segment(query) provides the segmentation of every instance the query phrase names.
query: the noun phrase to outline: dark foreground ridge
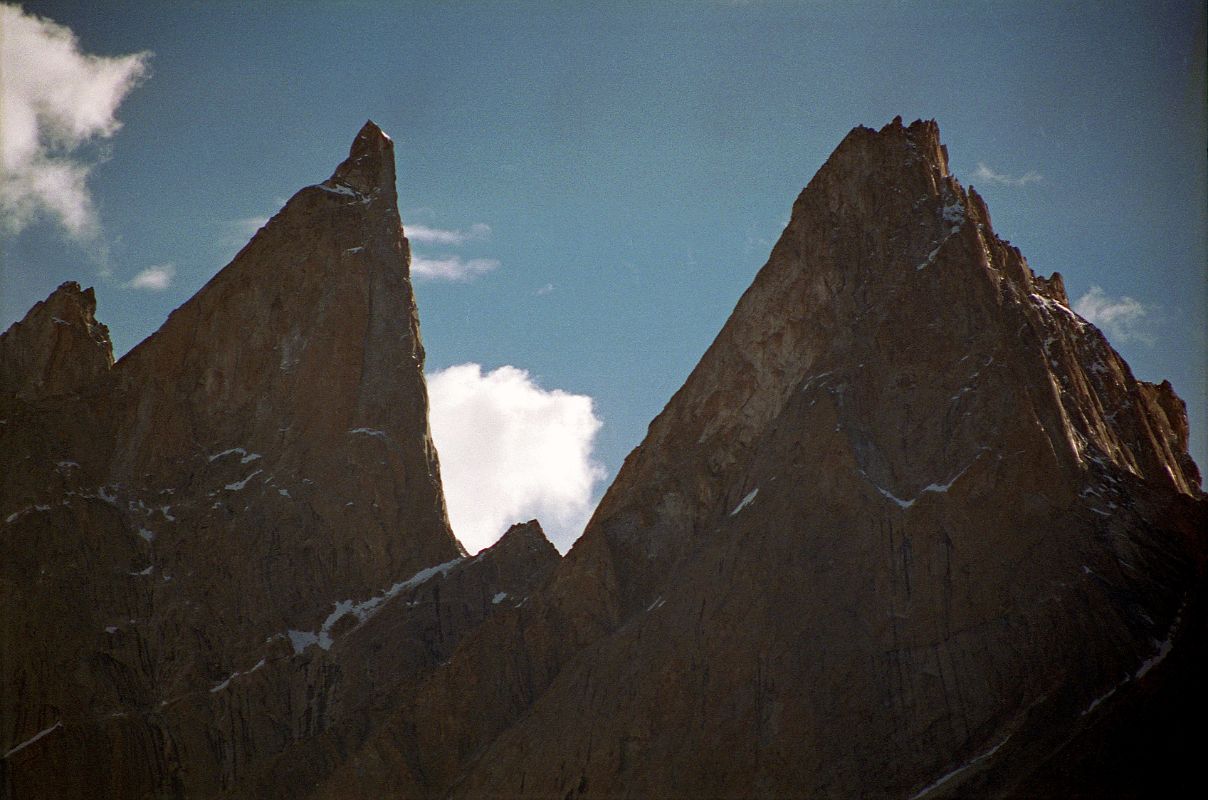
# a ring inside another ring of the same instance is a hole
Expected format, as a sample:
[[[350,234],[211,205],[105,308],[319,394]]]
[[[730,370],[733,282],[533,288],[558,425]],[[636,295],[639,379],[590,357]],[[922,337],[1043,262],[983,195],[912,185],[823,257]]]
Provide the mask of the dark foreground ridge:
[[[428,422],[423,354],[395,193],[393,144],[369,122],[329,181],[301,190],[220,274],[116,366],[91,293],[67,283],[0,339],[0,620],[0,784],[10,797],[937,797],[1188,793],[1195,776],[1208,632],[1204,577],[1208,507],[1187,448],[1186,410],[1169,385],[1138,381],[1096,328],[1071,311],[1060,276],[1036,276],[1018,250],[995,235],[985,201],[952,177],[936,123],[894,121],[880,130],[853,129],[794,202],[789,224],[725,326],[623,467],[579,542],[561,561],[535,521],[516,526],[494,547],[469,559],[449,531]]]

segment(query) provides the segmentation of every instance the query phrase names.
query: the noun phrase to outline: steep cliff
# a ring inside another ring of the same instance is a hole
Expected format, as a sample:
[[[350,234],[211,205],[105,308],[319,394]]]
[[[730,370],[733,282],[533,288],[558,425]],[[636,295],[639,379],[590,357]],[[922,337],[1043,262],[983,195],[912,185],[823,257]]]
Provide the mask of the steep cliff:
[[[341,661],[340,637],[372,616],[395,620],[423,650],[376,669],[405,683],[435,666],[451,643],[497,608],[490,596],[528,591],[557,552],[533,550],[526,568],[467,571],[446,517],[437,458],[429,433],[421,338],[409,273],[409,252],[397,209],[393,144],[373,123],[366,123],[330,180],[300,190],[230,263],[149,338],[114,365],[105,327],[95,322],[93,293],[67,283],[0,338],[0,602],[4,655],[0,673],[0,783],[11,796],[209,796],[250,779],[283,751],[342,727],[367,690],[346,688],[375,661],[359,654],[352,666]],[[444,586],[448,606],[421,608],[415,598]],[[475,563],[495,564],[496,551]]]
[[[0,338],[0,788],[10,797],[818,797],[1078,796],[1188,791],[1205,697],[1200,677],[1208,664],[1208,506],[1187,448],[1186,412],[1170,385],[1138,381],[1096,328],[1071,310],[1060,275],[1036,276],[1018,250],[995,235],[985,202],[951,176],[935,122],[852,130],[796,200],[786,231],[712,345],[624,465],[578,544],[561,561],[535,521],[514,527],[495,547],[469,559],[449,531],[428,424],[423,358],[388,137],[369,122],[331,179],[300,191],[221,273],[116,365],[91,293],[68,283]]]
[[[1060,276],[1037,277],[1017,249],[994,234],[985,202],[951,175],[935,123],[895,121],[881,130],[854,129],[801,194],[770,258],[694,371],[628,459],[585,532],[541,593],[474,632],[418,696],[410,726],[419,779],[407,789],[430,796],[926,796],[1008,792],[1128,695],[1161,681],[1164,657],[1198,635],[1184,623],[1204,599],[1205,503],[1189,456],[1184,408],[1170,388],[1138,381],[1096,328],[1070,310]]]

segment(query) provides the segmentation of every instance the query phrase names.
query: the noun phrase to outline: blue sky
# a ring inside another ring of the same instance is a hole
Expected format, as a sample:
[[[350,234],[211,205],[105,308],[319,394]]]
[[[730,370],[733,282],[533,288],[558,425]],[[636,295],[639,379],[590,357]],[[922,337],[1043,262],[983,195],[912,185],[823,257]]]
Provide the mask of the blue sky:
[[[706,348],[767,256],[797,194],[851,126],[881,126],[897,115],[937,119],[957,177],[987,197],[997,232],[1020,247],[1036,272],[1062,271],[1072,300],[1090,293],[1111,341],[1145,380],[1169,378],[1190,406],[1194,456],[1208,462],[1208,317],[1204,4],[1200,3],[341,3],[102,3],[30,2],[24,9],[72,29],[84,53],[117,56],[149,51],[149,71],[115,111],[122,130],[82,144],[71,156],[92,166],[87,185],[95,211],[95,231],[73,238],[46,213],[2,237],[0,327],[6,327],[65,279],[93,285],[119,355],[144,338],[230,259],[253,229],[298,188],[327,178],[365,118],[373,118],[395,139],[400,203],[406,228],[434,231],[412,248],[432,265],[478,267],[465,281],[416,280],[429,370],[465,363],[524,369],[538,386],[591,397],[600,426],[593,455],[609,476],[593,485],[598,494]],[[159,291],[131,287],[135,275],[162,267]]]

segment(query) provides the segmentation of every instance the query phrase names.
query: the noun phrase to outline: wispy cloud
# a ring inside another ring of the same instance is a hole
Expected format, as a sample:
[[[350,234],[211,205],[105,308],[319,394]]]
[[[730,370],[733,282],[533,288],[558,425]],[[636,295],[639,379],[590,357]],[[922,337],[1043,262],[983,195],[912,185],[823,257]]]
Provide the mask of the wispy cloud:
[[[166,290],[170,286],[175,274],[175,268],[173,264],[168,263],[160,265],[149,267],[141,271],[130,281],[126,284],[127,288],[158,292]]]
[[[1144,304],[1128,296],[1115,298],[1108,296],[1098,285],[1092,285],[1089,290],[1075,301],[1074,310],[1081,316],[1107,333],[1110,338],[1117,342],[1138,341],[1151,346],[1155,341],[1155,337],[1147,331],[1147,326],[1153,307]]]
[[[539,387],[526,371],[507,365],[484,374],[480,365],[467,362],[428,375],[431,432],[440,456],[442,478],[451,522],[456,535],[471,553],[491,545],[511,524],[536,517],[559,550],[565,552],[580,534],[594,508],[595,487],[607,474],[593,456],[596,435],[603,423],[594,414],[592,397]]]
[[[466,282],[478,276],[494,270],[501,265],[497,259],[463,259],[459,256],[432,258],[414,255],[411,264],[411,274],[419,278],[430,280],[443,280],[453,282]]]
[[[538,296],[545,296],[554,292],[556,287],[552,283],[548,283],[535,290],[534,294]]]
[[[405,232],[409,240],[418,244],[432,244],[458,246],[470,241],[487,239],[492,231],[489,225],[482,223],[475,223],[468,230],[444,229],[431,227],[419,224],[414,224],[405,227]]]
[[[500,266],[500,262],[492,258],[465,258],[460,255],[444,254],[434,256],[426,253],[412,252],[411,273],[419,279],[455,282],[467,282]],[[475,223],[466,229],[442,228],[420,224],[404,225],[404,231],[411,242],[422,246],[429,245],[441,248],[457,248],[471,242],[484,240],[490,237],[492,230],[486,223]]]
[[[270,218],[266,216],[252,216],[233,220],[230,224],[232,229],[236,232],[245,240],[254,235],[257,231],[268,223]]]
[[[972,179],[984,183],[1019,187],[1043,181],[1043,176],[1038,172],[1030,170],[1017,178],[994,170],[983,162],[979,162],[977,168],[972,174]]]
[[[101,154],[84,155],[80,150],[86,143],[115,136],[121,126],[115,115],[126,95],[147,75],[148,52],[109,58],[82,53],[77,39],[69,28],[27,13],[18,6],[0,5],[0,74],[2,78],[3,134],[0,138],[0,225],[6,233],[16,234],[43,214],[55,220],[74,240],[85,242],[99,235],[96,214],[86,181]]]

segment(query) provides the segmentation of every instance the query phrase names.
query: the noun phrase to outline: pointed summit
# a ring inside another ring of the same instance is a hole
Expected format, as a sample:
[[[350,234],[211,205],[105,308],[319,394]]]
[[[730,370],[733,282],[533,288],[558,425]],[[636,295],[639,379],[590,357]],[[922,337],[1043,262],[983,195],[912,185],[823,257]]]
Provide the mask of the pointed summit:
[[[169,486],[225,467],[227,460],[208,457],[237,447],[258,455],[254,484],[273,479],[268,495],[287,510],[253,506],[260,519],[206,522],[210,546],[220,549],[228,532],[246,527],[266,532],[263,539],[241,545],[249,552],[272,552],[274,532],[304,501],[313,512],[290,536],[324,543],[281,574],[244,576],[238,583],[265,602],[283,580],[295,593],[296,625],[308,625],[327,600],[310,596],[307,582],[319,574],[338,596],[363,596],[418,569],[456,557],[460,550],[448,527],[435,452],[430,439],[419,320],[407,272],[409,257],[396,206],[392,142],[370,121],[359,132],[347,157],[328,181],[300,189],[240,253],[153,335],[117,364],[115,452],[109,469],[113,480],[134,486],[148,475]],[[343,547],[374,555],[365,565],[346,558]],[[247,474],[213,478],[221,486],[238,484]],[[264,621],[245,617],[248,630]]]
[[[1184,409],[1169,387],[1138,382],[1098,331],[1070,309],[1060,280],[1035,276],[1018,250],[994,234],[983,202],[952,177],[936,123],[895,120],[879,130],[859,127],[848,135],[796,200],[789,225],[715,341],[625,462],[581,537],[550,578],[515,614],[494,617],[425,688],[406,729],[414,747],[400,759],[441,796],[555,796],[634,794],[654,796],[974,796],[1008,794],[1011,783],[1134,693],[1136,682],[1169,653],[1194,642],[1192,609],[1202,609],[1205,505],[1186,446]],[[522,688],[503,692],[484,675],[524,675]]]
[[[113,363],[112,347],[107,327],[95,320],[96,299],[92,288],[82,290],[79,284],[73,281],[62,284],[44,301],[37,303],[20,322],[15,323],[0,338],[0,393],[9,393],[26,398],[75,392],[91,381],[108,372]]]
[[[386,195],[392,202],[395,195],[395,166],[392,140],[371,120],[367,120],[358,133],[352,144],[348,158],[338,166],[332,176],[324,185],[335,187],[347,187],[363,195]]]

